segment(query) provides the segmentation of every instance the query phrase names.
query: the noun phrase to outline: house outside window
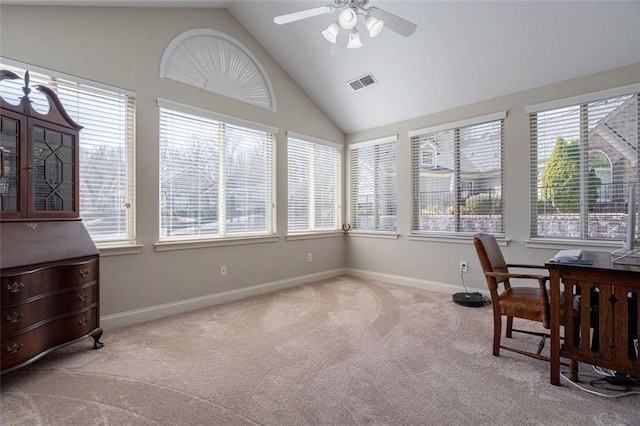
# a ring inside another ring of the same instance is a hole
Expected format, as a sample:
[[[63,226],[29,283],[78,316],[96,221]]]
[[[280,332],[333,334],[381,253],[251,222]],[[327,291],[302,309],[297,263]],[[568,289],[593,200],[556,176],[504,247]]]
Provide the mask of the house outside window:
[[[341,222],[341,190],[342,146],[338,144],[294,133],[288,131],[288,230],[289,234],[334,231],[340,230]]]
[[[529,107],[531,136],[531,237],[539,239],[599,240],[603,241],[624,240],[628,221],[629,191],[638,191],[638,126],[639,112],[637,87],[634,92],[628,87],[584,96],[583,99],[572,99]]]
[[[506,111],[495,114],[410,132],[412,148],[412,175],[413,203],[412,234],[453,233],[472,234],[478,232],[497,234],[504,234],[503,204],[503,130]],[[425,152],[427,158],[434,156],[433,162],[425,161]]]
[[[135,93],[130,91],[32,66],[25,66],[10,60],[0,59],[0,68],[11,71],[22,77],[28,68],[31,89],[38,85],[47,86],[57,94],[66,111],[73,120],[83,127],[79,136],[80,151],[79,177],[80,215],[94,242],[101,246],[135,245]],[[0,91],[6,101],[17,104],[23,94],[21,88],[25,83],[21,80],[2,80]],[[35,110],[44,113],[48,110],[48,101],[34,88],[29,95]]]
[[[274,156],[276,129],[234,118],[225,116],[164,100],[158,100],[160,114],[160,241],[207,239],[249,236],[274,236],[275,183]]]
[[[349,145],[350,158],[350,221],[351,229],[355,231],[369,231],[396,232],[397,206],[397,136],[390,137]]]

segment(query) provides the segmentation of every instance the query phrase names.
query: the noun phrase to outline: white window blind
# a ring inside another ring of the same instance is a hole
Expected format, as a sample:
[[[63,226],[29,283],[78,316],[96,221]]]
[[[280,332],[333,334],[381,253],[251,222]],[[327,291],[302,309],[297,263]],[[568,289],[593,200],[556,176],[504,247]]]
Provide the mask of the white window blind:
[[[192,113],[160,106],[160,178],[161,240],[205,238],[251,235],[270,235],[274,234],[273,213],[275,196],[274,181],[274,133],[249,128]]]
[[[492,117],[491,121],[457,127],[444,126],[411,133],[413,205],[412,233],[467,233],[486,232],[496,234],[504,234],[503,213],[503,125],[505,113],[490,116],[474,120],[479,121]],[[472,120],[457,124],[466,124]]]
[[[3,63],[0,67],[12,71],[22,77],[28,68],[30,75],[31,99],[36,110],[44,114],[48,109],[46,98],[33,88],[37,85],[47,86],[57,93],[62,104],[71,118],[83,127],[80,133],[80,215],[93,240],[99,243],[127,244],[135,241],[135,93],[123,90],[34,67],[20,67]],[[24,83],[22,79],[13,81],[5,80],[2,85],[2,96],[8,101],[15,104],[22,95],[21,87]]]
[[[354,144],[350,146],[350,225],[353,230],[380,231],[396,231],[397,189],[397,137],[385,138],[385,139]]]
[[[340,226],[340,197],[342,150],[333,144],[326,144],[303,140],[304,136],[296,137],[289,136],[288,141],[288,232],[293,233],[338,230]]]
[[[586,101],[545,110],[530,111],[531,146],[531,197],[532,209],[531,236],[546,239],[621,240],[625,238],[628,219],[628,203],[631,184],[638,190],[638,92],[596,100]]]

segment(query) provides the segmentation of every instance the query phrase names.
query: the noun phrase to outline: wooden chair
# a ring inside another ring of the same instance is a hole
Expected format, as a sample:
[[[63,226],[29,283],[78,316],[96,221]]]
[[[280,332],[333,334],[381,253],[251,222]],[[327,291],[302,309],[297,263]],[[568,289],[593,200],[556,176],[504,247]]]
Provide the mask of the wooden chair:
[[[487,234],[475,234],[474,239],[474,245],[490,292],[494,319],[493,356],[499,356],[500,348],[542,360],[549,361],[548,357],[541,355],[546,337],[551,337],[546,333],[513,329],[513,318],[519,318],[540,322],[546,330],[550,328],[550,312],[549,295],[546,284],[549,279],[548,275],[518,273],[511,273],[508,268],[518,268],[546,270],[544,266],[527,264],[507,264],[494,236]],[[542,337],[536,353],[530,352],[519,349],[501,345],[502,316],[506,316],[506,337],[511,339],[513,331]],[[510,279],[526,279],[538,281],[537,287],[511,286]],[[502,283],[503,289],[499,290]]]

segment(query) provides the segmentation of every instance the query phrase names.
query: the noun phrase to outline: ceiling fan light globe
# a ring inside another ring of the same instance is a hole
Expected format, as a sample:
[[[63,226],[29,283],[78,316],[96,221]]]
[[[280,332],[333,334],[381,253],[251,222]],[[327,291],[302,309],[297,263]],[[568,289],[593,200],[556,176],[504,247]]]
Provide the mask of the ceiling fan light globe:
[[[367,29],[371,38],[375,37],[381,32],[384,27],[384,20],[379,20],[372,16],[368,16],[365,21],[365,26]]]
[[[357,14],[355,9],[351,8],[347,8],[340,12],[338,21],[341,27],[348,30],[354,28],[357,23]]]
[[[333,44],[335,44],[337,39],[337,36],[339,32],[340,28],[337,22],[332,22],[323,32],[322,30],[322,34],[326,40]]]
[[[362,47],[362,43],[361,43],[359,34],[357,30],[353,30],[353,31],[349,33],[349,38],[347,48],[350,49],[354,49]]]

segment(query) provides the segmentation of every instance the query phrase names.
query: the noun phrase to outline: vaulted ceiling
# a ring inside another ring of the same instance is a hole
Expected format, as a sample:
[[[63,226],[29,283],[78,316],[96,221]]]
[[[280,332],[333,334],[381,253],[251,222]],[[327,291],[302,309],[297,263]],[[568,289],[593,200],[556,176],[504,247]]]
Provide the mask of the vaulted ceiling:
[[[248,1],[186,0],[2,0],[6,4],[36,4],[199,7],[226,7],[344,132],[351,133],[536,87],[640,62],[640,1],[494,1],[394,1],[372,0],[368,3],[418,24],[416,32],[407,39],[385,28],[375,39],[370,39],[362,23],[359,24],[363,48],[344,50],[334,56],[330,52],[331,44],[322,37],[321,31],[337,18],[337,14],[317,16],[280,26],[273,22],[274,16],[333,3],[333,0]],[[355,93],[346,82],[372,72],[378,83]]]

